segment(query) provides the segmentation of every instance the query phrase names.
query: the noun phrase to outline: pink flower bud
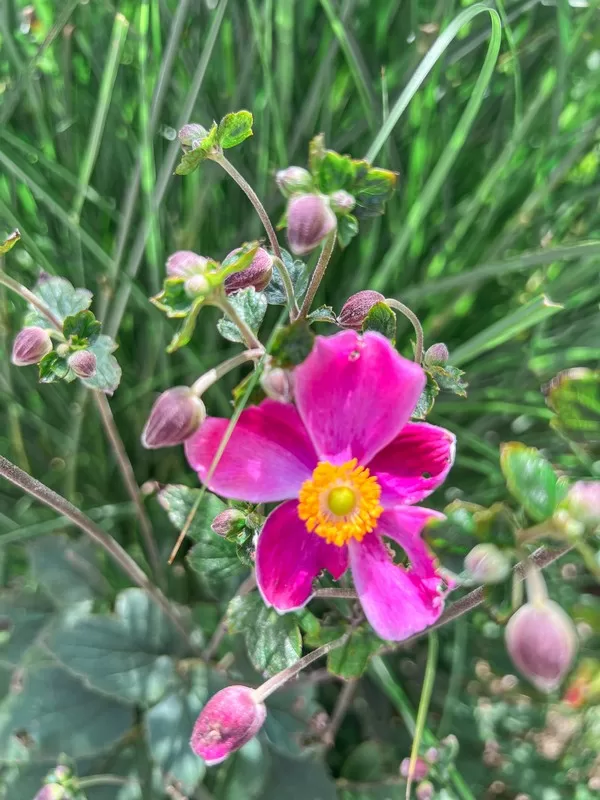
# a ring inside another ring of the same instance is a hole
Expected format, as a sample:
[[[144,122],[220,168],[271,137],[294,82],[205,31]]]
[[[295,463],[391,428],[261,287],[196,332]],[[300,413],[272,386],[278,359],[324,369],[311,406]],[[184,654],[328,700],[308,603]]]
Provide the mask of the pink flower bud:
[[[292,197],[288,203],[287,216],[287,235],[291,250],[298,255],[306,254],[316,247],[336,228],[337,222],[335,215],[331,210],[325,196],[314,194],[305,194]]]
[[[510,563],[507,557],[494,544],[488,543],[477,544],[465,557],[465,567],[475,581],[486,584],[491,584],[498,583],[504,580],[510,572]]]
[[[556,602],[546,599],[542,602],[527,603],[517,610],[508,622],[505,633],[505,639],[508,652],[514,664],[527,679],[543,692],[550,692],[558,686],[570,668],[576,652],[577,644],[575,628],[570,618]]]
[[[426,777],[429,771],[429,766],[422,758],[417,758],[415,762],[412,779],[421,780]],[[400,773],[402,777],[408,777],[410,765],[410,758],[406,758],[401,762],[400,769]]]
[[[270,398],[280,402],[289,403],[293,401],[293,380],[292,373],[288,370],[280,368],[267,369],[261,379],[261,385],[266,395]]]
[[[578,481],[570,488],[566,499],[565,504],[572,516],[586,526],[595,526],[600,524],[600,481]]]
[[[210,290],[210,283],[204,275],[199,274],[195,275],[192,275],[185,280],[184,284],[184,288],[188,296],[194,298],[202,295],[206,295]]]
[[[188,123],[181,128],[178,134],[179,140],[184,151],[194,149],[199,146],[203,139],[207,136],[208,132],[202,125],[193,123]]]
[[[33,800],[71,800],[72,796],[65,788],[57,784],[48,784],[43,787],[40,790],[35,796]]]
[[[363,290],[349,297],[342,308],[337,320],[341,327],[360,330],[372,307],[378,303],[385,300],[384,296],[378,292],[371,290]]]
[[[239,509],[228,508],[218,514],[213,520],[211,527],[212,531],[221,536],[226,536],[241,529],[245,520],[245,515]]]
[[[206,258],[191,251],[177,251],[168,257],[166,264],[166,272],[169,277],[188,277],[195,275],[202,274],[206,269],[208,261]]]
[[[249,266],[241,271],[232,274],[227,277],[224,283],[226,293],[229,294],[245,288],[254,287],[256,291],[261,291],[266,288],[270,281],[272,276],[273,264],[273,257],[263,248],[259,248]],[[225,260],[240,250],[240,248],[236,248],[227,255]]]
[[[356,204],[355,198],[349,193],[343,190],[339,190],[330,195],[330,206],[334,213],[341,215],[346,215],[352,212]]]
[[[279,170],[276,174],[276,182],[279,189],[286,198],[296,193],[311,191],[313,185],[312,177],[306,169],[295,166],[291,166],[285,169]]]
[[[141,437],[143,446],[148,449],[153,449],[181,444],[199,428],[206,416],[205,406],[200,398],[195,395],[191,388],[184,386],[178,386],[163,392],[157,399],[152,408]]]
[[[433,784],[429,781],[423,781],[416,786],[415,794],[416,800],[432,800],[435,790]]]
[[[442,343],[435,343],[427,349],[424,358],[425,364],[432,366],[443,366],[447,364],[449,359],[449,352],[447,346]]]
[[[433,764],[437,762],[439,758],[439,750],[435,747],[429,747],[425,753],[425,758],[428,763]]]
[[[96,373],[96,368],[97,362],[95,354],[88,350],[78,350],[69,357],[68,362],[69,366],[76,375],[81,378],[92,378]]]
[[[52,350],[52,342],[48,331],[38,326],[32,326],[22,329],[17,335],[13,343],[11,361],[17,366],[24,366],[36,364],[40,362],[42,358]]]
[[[266,719],[266,706],[261,702],[257,702],[254,690],[249,687],[237,685],[228,687],[220,691],[210,699],[200,714],[195,724],[190,742],[192,750],[210,766],[222,762],[233,752],[239,749],[257,734]]]

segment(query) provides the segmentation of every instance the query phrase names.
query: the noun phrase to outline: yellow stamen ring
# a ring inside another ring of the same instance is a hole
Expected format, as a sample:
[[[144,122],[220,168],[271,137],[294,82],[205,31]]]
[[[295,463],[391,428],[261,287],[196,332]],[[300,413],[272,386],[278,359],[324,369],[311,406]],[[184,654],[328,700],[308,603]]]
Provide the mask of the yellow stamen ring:
[[[300,519],[304,521],[309,532],[313,532],[326,539],[328,543],[343,546],[352,538],[361,541],[366,534],[374,530],[378,519],[384,511],[379,503],[381,488],[375,476],[371,476],[367,467],[359,467],[356,458],[337,467],[327,462],[320,462],[315,469],[311,479],[305,482],[300,489],[298,512]]]

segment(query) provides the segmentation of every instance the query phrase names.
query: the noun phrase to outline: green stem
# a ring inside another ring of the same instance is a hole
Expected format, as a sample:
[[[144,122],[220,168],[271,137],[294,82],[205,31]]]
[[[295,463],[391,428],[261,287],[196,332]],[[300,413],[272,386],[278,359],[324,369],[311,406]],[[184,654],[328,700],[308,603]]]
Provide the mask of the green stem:
[[[264,353],[263,347],[244,351],[223,362],[217,366],[209,370],[198,378],[191,387],[198,397],[199,397],[211,386],[227,373],[250,360],[255,360],[261,358]]]
[[[0,269],[0,283],[22,297],[28,303],[36,308],[42,315],[46,317],[56,330],[62,332],[62,324],[58,319],[35,294],[17,281],[10,277]]]
[[[385,301],[386,304],[403,314],[411,323],[415,331],[416,337],[414,360],[416,363],[421,364],[423,356],[424,344],[424,336],[422,327],[418,318],[412,310],[399,301],[393,298],[387,298]]]
[[[413,742],[411,750],[406,789],[406,800],[410,800],[410,795],[415,767],[421,743],[426,725],[428,712],[433,688],[435,681],[439,644],[437,634],[434,632],[429,635],[429,644],[423,685],[418,709]]]
[[[77,780],[78,787],[83,790],[94,787],[105,785],[115,785],[124,786],[135,782],[130,778],[126,778],[116,775],[100,774],[97,775],[81,778]]]
[[[441,739],[450,731],[454,709],[461,687],[467,650],[468,630],[466,619],[461,619],[456,623],[455,630],[450,677],[441,719],[437,731],[437,736]]]
[[[251,329],[246,323],[238,314],[235,308],[224,295],[215,300],[214,304],[222,310],[238,328],[244,339],[248,348],[253,349],[259,349],[264,353],[264,347]]]
[[[337,229],[330,233],[326,239],[313,274],[300,311],[299,316],[302,319],[306,317],[310,311],[313,302],[332,255],[336,241]]]

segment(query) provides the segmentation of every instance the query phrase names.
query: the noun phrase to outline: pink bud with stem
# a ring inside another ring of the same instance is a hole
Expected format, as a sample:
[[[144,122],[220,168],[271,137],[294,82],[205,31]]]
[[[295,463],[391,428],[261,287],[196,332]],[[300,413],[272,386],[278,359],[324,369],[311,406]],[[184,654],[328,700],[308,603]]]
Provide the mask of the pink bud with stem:
[[[569,490],[564,504],[573,517],[587,527],[592,527],[600,525],[600,481],[577,481]]]
[[[257,291],[261,291],[266,288],[270,281],[272,276],[273,266],[273,257],[263,248],[259,248],[249,266],[238,272],[233,273],[227,277],[224,283],[225,290],[228,295],[242,289],[252,287]],[[236,248],[226,256],[225,261],[231,256],[238,252],[241,248]]]
[[[306,169],[295,166],[291,166],[276,173],[276,182],[279,189],[285,197],[289,197],[297,193],[310,191],[313,186],[313,180],[311,175]]]
[[[416,758],[412,776],[416,781],[421,780],[426,777],[429,771],[429,765],[421,758]],[[408,777],[410,766],[410,758],[406,758],[401,762],[400,769],[400,773],[402,777]]]
[[[429,347],[425,353],[424,358],[425,364],[431,366],[444,366],[448,363],[449,357],[449,351],[447,347],[444,343],[435,343]]]
[[[291,371],[281,368],[277,368],[266,369],[262,377],[260,382],[264,392],[270,398],[280,402],[289,403],[293,401],[293,379]]]
[[[189,386],[178,386],[163,392],[154,403],[142,434],[142,443],[145,448],[152,449],[179,445],[196,432],[206,417],[206,410],[203,402]]]
[[[97,362],[95,354],[88,350],[78,350],[69,357],[68,362],[70,369],[80,378],[92,378],[96,374]]]
[[[335,215],[329,206],[327,199],[323,195],[311,194],[295,195],[289,200],[287,212],[287,235],[291,250],[297,255],[302,255],[308,253],[316,247],[336,228],[337,222]]]
[[[207,267],[208,259],[191,251],[177,251],[169,256],[166,262],[166,272],[168,277],[182,277],[186,278],[204,273]]]
[[[233,532],[240,531],[245,521],[245,516],[243,512],[238,509],[228,508],[218,514],[213,520],[211,524],[212,531],[221,536],[226,536]]]
[[[347,298],[337,319],[338,323],[341,327],[360,330],[371,309],[377,304],[385,300],[384,296],[378,292],[373,290],[363,290]]]
[[[13,344],[11,360],[14,365],[19,366],[26,366],[39,363],[45,355],[52,351],[52,342],[48,331],[38,326],[31,326],[23,329],[16,336]]]
[[[467,555],[464,563],[466,569],[474,580],[480,583],[489,584],[499,583],[507,578],[510,572],[510,561],[498,547],[491,543],[482,543],[475,546]]]

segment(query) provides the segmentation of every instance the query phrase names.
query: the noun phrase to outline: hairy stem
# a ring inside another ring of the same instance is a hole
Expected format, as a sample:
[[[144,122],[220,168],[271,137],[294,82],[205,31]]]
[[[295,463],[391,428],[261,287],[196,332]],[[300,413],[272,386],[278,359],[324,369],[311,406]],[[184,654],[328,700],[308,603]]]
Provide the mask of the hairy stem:
[[[198,378],[191,387],[197,396],[201,396],[205,391],[227,373],[250,360],[256,360],[262,357],[264,351],[262,347],[244,351],[223,362],[217,366],[209,370]]]
[[[418,318],[411,309],[399,301],[393,298],[386,298],[385,303],[403,314],[412,324],[415,331],[416,337],[414,360],[417,363],[421,364],[423,356],[424,344],[424,336],[422,327]]]
[[[336,735],[353,700],[358,687],[358,679],[351,679],[344,684],[338,697],[331,717],[328,725],[322,737],[323,742],[326,748],[330,748],[334,745]]]
[[[62,332],[62,325],[60,321],[45,305],[35,294],[17,281],[10,277],[0,269],[0,283],[19,295],[31,305],[35,307],[40,313],[46,317],[56,330]]]
[[[309,312],[332,255],[334,248],[336,239],[337,231],[333,230],[327,237],[324,244],[305,296],[300,311],[299,317],[302,319],[306,317]]]
[[[213,304],[220,308],[238,328],[244,339],[248,348],[253,349],[259,349],[264,353],[264,348],[259,340],[254,333],[246,323],[239,315],[227,298],[224,295],[214,300]]]
[[[225,613],[218,624],[216,629],[203,654],[204,661],[208,662],[212,659],[220,644],[227,632],[227,613]],[[240,586],[233,597],[243,597],[250,593],[256,586],[256,579],[253,571]]]

